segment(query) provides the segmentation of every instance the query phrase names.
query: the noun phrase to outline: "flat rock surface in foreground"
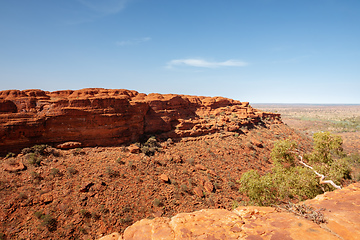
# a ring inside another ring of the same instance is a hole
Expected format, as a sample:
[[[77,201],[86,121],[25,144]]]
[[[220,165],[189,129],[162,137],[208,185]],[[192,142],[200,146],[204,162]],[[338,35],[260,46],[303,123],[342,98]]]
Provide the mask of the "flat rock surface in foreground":
[[[319,225],[309,220],[299,217],[294,214],[286,212],[278,212],[275,208],[269,207],[239,207],[233,211],[229,211],[222,209],[208,209],[190,213],[182,213],[170,218],[161,217],[150,220],[146,219],[137,222],[126,229],[123,236],[116,234],[108,235],[101,239],[122,239],[126,240],[135,239],[149,240],[158,239],[224,239],[280,239],[282,240],[299,239],[303,240],[308,239],[324,240],[335,239],[360,239],[360,183],[355,183],[345,188],[332,192],[326,193],[304,203],[309,206],[311,206],[316,210],[324,208],[323,214],[328,223]]]

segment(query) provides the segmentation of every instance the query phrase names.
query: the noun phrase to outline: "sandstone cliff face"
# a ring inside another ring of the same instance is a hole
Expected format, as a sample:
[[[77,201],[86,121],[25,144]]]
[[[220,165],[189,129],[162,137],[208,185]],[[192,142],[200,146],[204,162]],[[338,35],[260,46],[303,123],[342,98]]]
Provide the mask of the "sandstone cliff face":
[[[146,240],[166,239],[170,240],[181,239],[252,239],[256,240],[265,239],[276,239],[287,240],[296,239],[303,240],[307,239],[311,240],[315,239],[319,240],[342,239],[360,239],[360,183],[355,183],[343,189],[327,193],[320,195],[314,199],[306,201],[305,204],[313,207],[317,210],[321,209],[328,223],[319,225],[311,221],[288,212],[278,211],[274,208],[270,207],[240,207],[232,211],[228,211],[223,209],[208,209],[190,213],[182,213],[170,218],[161,217],[150,220],[146,219],[139,221],[127,228],[122,236],[116,232],[100,239],[103,240],[133,240],[137,239]]]
[[[81,142],[83,146],[105,146],[125,144],[137,141],[144,135],[156,134],[163,138],[173,137],[172,138],[204,135],[221,131],[240,132],[244,126],[250,127],[264,120],[276,122],[280,122],[278,114],[266,113],[254,109],[246,103],[220,97],[202,97],[168,94],[164,95],[158,94],[144,94],[129,90],[91,89],[84,89],[75,91],[70,90],[50,92],[38,90],[9,90],[0,92],[0,154],[12,151],[17,151],[25,147],[45,143],[54,145],[70,141]]]

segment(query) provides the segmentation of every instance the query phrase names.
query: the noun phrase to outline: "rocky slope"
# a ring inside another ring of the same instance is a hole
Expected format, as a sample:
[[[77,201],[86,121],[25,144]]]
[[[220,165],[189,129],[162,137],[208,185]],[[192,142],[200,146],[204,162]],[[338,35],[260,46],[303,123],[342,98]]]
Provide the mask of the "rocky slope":
[[[144,94],[135,91],[103,89],[83,89],[75,91],[70,90],[50,92],[38,90],[9,90],[0,92],[0,152],[4,153],[43,143],[55,145],[70,141],[80,142],[84,146],[111,146],[139,141],[142,136],[156,134],[161,138],[177,138],[193,136],[200,136],[222,131],[242,133],[241,128],[246,126],[250,127],[264,120],[273,121],[279,121],[279,114],[265,113],[254,109],[247,103],[219,97],[202,97],[178,95]]]
[[[315,199],[305,201],[297,206],[304,206],[300,211],[296,211],[296,207],[292,207],[293,213],[286,212],[270,207],[239,207],[232,211],[228,211],[223,209],[208,209],[190,213],[181,213],[171,218],[159,217],[151,220],[145,219],[137,222],[125,230],[124,234],[114,233],[101,238],[101,240],[141,240],[154,240],[161,239],[165,240],[196,239],[251,239],[256,240],[267,239],[298,240],[313,239],[323,240],[340,239],[355,240],[360,238],[360,183],[355,183],[343,189],[317,196]],[[322,214],[327,223],[317,224],[311,220]],[[302,215],[305,217],[298,217]]]
[[[46,92],[35,90],[1,92],[0,136],[2,152],[15,151],[33,144],[45,143],[62,148],[39,146],[24,149],[18,154],[0,158],[0,239],[95,239],[115,231],[121,232],[137,221],[145,218],[164,217],[169,218],[180,213],[197,211],[203,209],[231,209],[237,205],[243,205],[247,198],[238,192],[239,186],[237,181],[243,173],[253,168],[264,174],[272,168],[270,153],[275,141],[289,138],[298,142],[301,150],[305,151],[311,147],[311,139],[283,124],[277,114],[265,113],[252,108],[249,104],[219,97],[215,98],[173,95],[145,94],[124,90],[85,89],[77,91]],[[144,140],[155,134],[158,146],[156,151],[146,155],[145,147],[127,143]],[[103,147],[118,144],[122,146]]]

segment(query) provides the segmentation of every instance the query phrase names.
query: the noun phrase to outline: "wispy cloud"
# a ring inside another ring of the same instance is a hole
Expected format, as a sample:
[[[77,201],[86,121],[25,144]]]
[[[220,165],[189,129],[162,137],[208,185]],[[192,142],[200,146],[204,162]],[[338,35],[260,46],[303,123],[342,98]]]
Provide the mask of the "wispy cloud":
[[[119,12],[125,8],[125,5],[131,0],[76,0],[86,7],[96,12],[106,15],[114,14]]]
[[[79,8],[72,9],[71,17],[64,20],[64,23],[68,25],[75,25],[92,22],[108,16],[116,14],[123,10],[132,0],[76,0],[78,4]]]
[[[116,45],[120,46],[131,45],[139,44],[143,42],[146,42],[151,40],[151,37],[145,37],[143,38],[139,38],[130,40],[120,41],[116,42]]]
[[[207,61],[203,59],[175,59],[168,62],[167,65],[168,68],[171,68],[175,66],[189,66],[194,67],[209,68],[228,67],[243,67],[248,65],[248,63],[242,61],[234,60],[231,59],[226,61],[220,62],[215,62]]]

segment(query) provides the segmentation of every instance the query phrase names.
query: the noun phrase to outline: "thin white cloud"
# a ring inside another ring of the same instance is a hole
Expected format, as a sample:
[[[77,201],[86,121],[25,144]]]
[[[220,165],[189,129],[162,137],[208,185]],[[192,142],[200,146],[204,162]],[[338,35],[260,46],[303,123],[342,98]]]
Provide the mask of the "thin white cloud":
[[[139,44],[143,42],[146,42],[151,40],[151,37],[145,37],[143,38],[134,39],[130,40],[120,41],[116,42],[116,45],[120,46],[131,45]]]
[[[114,14],[119,12],[125,8],[125,5],[131,0],[78,0],[81,4],[90,9],[94,11],[105,15]]]
[[[234,60],[229,60],[222,62],[212,62],[201,59],[175,59],[167,63],[167,68],[171,68],[175,66],[188,66],[206,68],[228,67],[243,67],[248,65],[248,63],[242,61]]]

